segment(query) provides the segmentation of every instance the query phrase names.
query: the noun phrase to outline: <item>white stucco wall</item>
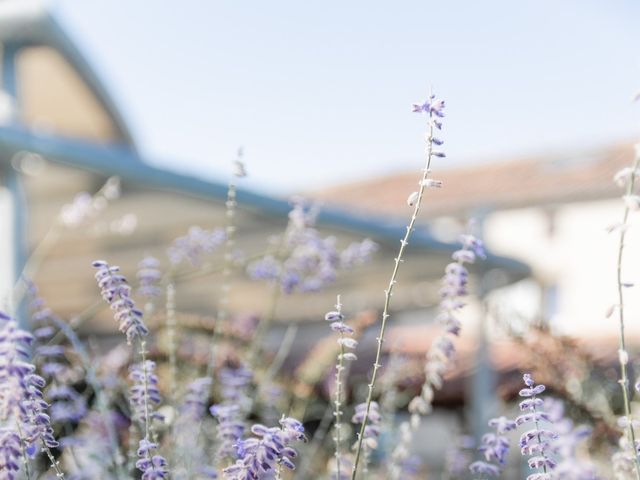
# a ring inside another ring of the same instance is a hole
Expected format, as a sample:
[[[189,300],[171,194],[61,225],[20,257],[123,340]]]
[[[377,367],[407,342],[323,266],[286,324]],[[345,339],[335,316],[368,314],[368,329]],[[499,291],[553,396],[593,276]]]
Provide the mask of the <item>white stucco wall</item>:
[[[623,213],[622,200],[613,200],[558,205],[551,214],[540,207],[497,212],[490,215],[485,222],[485,238],[489,247],[496,253],[512,256],[528,263],[532,268],[536,277],[547,287],[555,287],[554,314],[550,320],[556,330],[578,336],[600,334],[613,335],[617,333],[617,315],[607,319],[605,313],[610,306],[617,303],[616,268],[618,245],[618,233],[607,233],[606,227],[620,221]],[[634,211],[630,218],[630,226],[627,235],[623,275],[625,281],[636,282],[636,286],[626,289],[626,314],[629,333],[640,334],[640,213]]]
[[[9,191],[0,185],[0,309],[9,310],[10,306],[9,300],[12,287],[12,281],[14,277],[14,263],[12,251],[13,251],[13,240],[12,201]]]

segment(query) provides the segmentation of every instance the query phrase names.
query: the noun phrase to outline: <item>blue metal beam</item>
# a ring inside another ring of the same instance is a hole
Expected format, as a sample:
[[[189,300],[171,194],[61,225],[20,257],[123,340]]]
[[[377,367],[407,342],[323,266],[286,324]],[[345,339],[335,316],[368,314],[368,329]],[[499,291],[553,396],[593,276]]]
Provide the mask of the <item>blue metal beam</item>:
[[[0,128],[0,152],[5,158],[24,150],[40,154],[51,160],[74,167],[109,176],[116,175],[132,183],[202,198],[225,201],[228,186],[222,182],[211,181],[155,167],[143,161],[137,153],[124,145],[100,145],[94,143],[44,135],[36,135],[23,128],[15,127]],[[405,224],[389,218],[355,215],[333,208],[323,208],[318,217],[319,224],[374,237],[378,241],[394,247],[405,232]],[[243,206],[264,215],[279,217],[286,215],[290,209],[289,201],[244,189],[238,189],[238,200]],[[444,254],[457,249],[457,245],[439,241],[432,236],[427,227],[419,226],[412,237],[411,248],[426,249]],[[512,259],[489,254],[486,263],[488,267],[505,269],[512,275],[521,278],[530,275],[530,269],[524,264]]]

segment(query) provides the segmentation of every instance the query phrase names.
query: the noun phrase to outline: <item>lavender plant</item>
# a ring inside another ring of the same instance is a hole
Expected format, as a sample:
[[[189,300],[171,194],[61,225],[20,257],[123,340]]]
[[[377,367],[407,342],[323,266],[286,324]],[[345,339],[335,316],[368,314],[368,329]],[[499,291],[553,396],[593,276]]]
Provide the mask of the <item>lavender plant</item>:
[[[381,432],[380,427],[382,420],[378,403],[374,401],[369,406],[369,423],[364,430],[363,435],[363,440],[364,456],[362,473],[365,478],[368,474],[368,468],[370,461],[371,454],[378,446],[378,441]],[[357,424],[363,424],[365,413],[367,409],[367,403],[362,403],[355,406],[355,412],[352,418],[352,423]],[[354,445],[357,449],[358,444]]]
[[[428,132],[426,138],[426,161],[419,184],[419,189],[409,195],[407,203],[414,208],[405,235],[400,242],[400,248],[396,257],[390,280],[385,292],[385,298],[380,329],[377,339],[377,349],[363,417],[357,443],[351,478],[355,480],[363,443],[365,430],[367,425],[378,372],[381,366],[381,360],[382,348],[388,319],[390,315],[389,311],[393,290],[397,282],[397,277],[404,252],[413,231],[420,209],[425,190],[429,188],[442,186],[440,182],[435,182],[429,178],[432,157],[445,157],[445,153],[433,147],[443,145],[443,141],[434,136],[436,129],[440,130],[442,126],[441,120],[444,116],[445,101],[437,98],[431,93],[425,103],[413,105],[413,111],[417,113],[425,113],[428,119]]]
[[[222,229],[205,230],[200,227],[194,226],[189,229],[187,234],[176,239],[168,249],[167,254],[172,264],[176,266],[184,262],[188,262],[192,266],[200,266],[208,254],[212,254],[224,241],[226,235]]]
[[[247,173],[243,162],[242,163],[243,150],[239,149],[237,157],[234,161],[234,171],[228,185],[227,198],[225,203],[227,223],[225,229],[224,258],[224,263],[221,282],[216,323],[211,334],[211,339],[209,359],[207,374],[211,375],[215,367],[216,344],[218,340],[216,333],[218,332],[217,324],[226,322],[228,315],[228,307],[229,295],[231,288],[231,276],[234,258],[235,239],[236,229],[235,220],[237,201],[236,199],[237,193],[236,181],[240,179],[246,177]]]
[[[436,391],[442,387],[445,375],[455,355],[454,339],[461,333],[461,323],[458,317],[459,311],[465,306],[464,299],[468,294],[468,271],[465,265],[474,262],[477,257],[483,258],[485,254],[482,242],[471,235],[463,235],[461,238],[462,248],[453,253],[452,258],[454,262],[448,264],[445,269],[445,274],[441,282],[439,312],[437,318],[444,328],[444,332],[436,338],[427,353],[424,368],[424,380],[420,393],[411,400],[408,407],[411,414],[410,421],[405,421],[400,427],[401,434],[397,445],[392,454],[392,462],[389,468],[390,478],[395,479],[401,478],[402,470],[401,464],[409,457],[413,434],[420,424],[421,417],[430,413],[432,409],[431,405]]]
[[[552,477],[551,473],[555,468],[557,464],[551,455],[551,446],[557,435],[554,431],[540,426],[543,422],[547,423],[551,421],[550,417],[543,409],[544,401],[537,396],[545,391],[545,385],[540,384],[536,385],[533,377],[529,374],[524,374],[523,379],[526,387],[520,390],[519,395],[525,398],[519,405],[521,410],[526,413],[519,415],[515,420],[516,425],[521,426],[527,424],[532,424],[533,428],[524,432],[520,438],[519,444],[522,455],[529,455],[528,465],[531,469],[542,470],[528,475],[527,480],[550,480]]]
[[[464,477],[469,470],[469,467],[472,462],[474,457],[472,451],[476,445],[475,439],[468,435],[459,435],[454,443],[448,447],[445,457],[444,480],[449,480]]]
[[[640,197],[635,193],[636,179],[639,173],[640,163],[640,145],[636,145],[635,158],[632,166],[623,169],[615,174],[614,180],[618,185],[625,188],[624,203],[624,211],[621,223],[615,227],[619,234],[616,274],[618,301],[611,312],[615,309],[618,313],[619,329],[619,347],[620,379],[619,383],[622,391],[624,415],[627,420],[625,423],[626,439],[624,443],[628,456],[633,459],[636,479],[640,480],[640,459],[638,453],[638,444],[635,433],[633,421],[631,420],[630,391],[629,379],[627,369],[629,358],[626,345],[625,330],[624,302],[625,298],[624,289],[630,285],[623,280],[623,263],[626,233],[627,233],[630,212],[637,209],[640,205]]]
[[[294,459],[297,455],[296,450],[290,446],[293,442],[305,440],[304,427],[298,420],[288,417],[283,417],[280,421],[280,427],[273,427],[269,428],[260,424],[254,424],[251,428],[251,432],[256,436],[237,442],[238,458],[235,464],[223,470],[224,480],[250,480],[265,478],[265,474],[279,476],[280,468],[283,466],[291,470],[295,469]]]
[[[564,401],[549,397],[544,400],[544,409],[547,413],[554,427],[556,438],[552,443],[551,447],[558,461],[557,465],[553,471],[553,480],[598,480],[597,468],[587,455],[578,456],[578,447],[589,438],[593,429],[585,425],[575,426],[573,421],[565,415]]]
[[[110,306],[114,313],[114,318],[119,322],[119,330],[126,335],[127,342],[130,346],[134,339],[138,342],[141,359],[140,363],[131,367],[131,373],[130,377],[134,384],[131,389],[131,400],[134,411],[134,416],[143,425],[144,437],[140,440],[137,454],[140,459],[136,462],[136,466],[142,473],[142,480],[154,480],[168,478],[168,471],[166,459],[160,455],[154,455],[154,451],[158,449],[158,444],[151,439],[151,422],[153,418],[158,418],[158,414],[153,412],[152,403],[160,404],[160,395],[157,385],[157,377],[153,374],[154,364],[146,359],[146,342],[145,338],[149,332],[142,319],[142,312],[135,307],[135,302],[130,298],[131,289],[127,283],[126,278],[119,273],[119,268],[101,260],[93,261],[93,266],[98,270],[95,275],[102,297]]]
[[[248,396],[248,390],[254,375],[242,365],[224,367],[218,371],[218,380],[222,402],[211,407],[210,412],[219,422],[216,434],[218,439],[216,457],[220,464],[226,459],[236,460],[238,451],[236,445],[241,439],[246,429],[245,420],[252,401]]]
[[[46,386],[44,379],[35,373],[35,367],[30,361],[29,349],[35,339],[31,334],[19,328],[16,322],[5,313],[0,312],[0,384],[4,385],[0,393],[0,419],[4,426],[1,431],[3,441],[0,445],[0,456],[4,458],[0,462],[4,467],[0,474],[6,474],[8,479],[16,478],[19,467],[18,459],[21,455],[27,477],[29,474],[29,457],[33,457],[40,450],[46,454],[57,477],[64,478],[64,474],[61,469],[59,463],[52,454],[51,449],[57,447],[58,443],[54,436],[47,410],[49,406],[43,399],[42,389]]]
[[[509,440],[504,434],[516,428],[516,423],[503,416],[502,417],[494,418],[489,421],[488,425],[495,429],[495,433],[488,433],[482,436],[482,444],[478,449],[484,456],[484,460],[475,461],[469,465],[469,470],[480,478],[494,477],[498,477],[501,471],[501,467],[506,464],[506,458],[510,447]]]
[[[338,295],[336,305],[336,310],[326,313],[325,320],[331,322],[331,329],[339,334],[338,344],[340,348],[337,360],[335,378],[335,384],[334,415],[335,419],[334,430],[335,454],[335,477],[339,479],[342,477],[342,440],[343,391],[345,378],[346,363],[357,359],[355,354],[346,350],[357,348],[357,341],[350,337],[354,332],[353,328],[344,323],[344,317],[342,313],[342,304]]]
[[[205,377],[200,377],[190,382],[186,388],[186,392],[178,409],[178,415],[173,424],[171,435],[177,451],[172,462],[175,466],[172,473],[174,479],[188,479],[193,477],[194,469],[207,478],[213,478],[210,472],[215,472],[215,468],[209,464],[206,452],[201,437],[201,429],[206,416],[212,379]]]
[[[283,381],[288,354],[295,341],[295,327],[290,327],[271,365],[258,346],[275,315],[278,295],[318,291],[335,281],[339,272],[365,262],[377,247],[369,239],[340,249],[334,237],[323,237],[316,228],[317,206],[295,199],[285,231],[265,255],[248,265],[249,276],[270,282],[275,292],[271,310],[263,319],[254,337],[228,338],[227,329],[233,330],[227,304],[232,268],[237,267],[234,256],[236,193],[235,181],[245,173],[241,162],[229,186],[227,197],[227,223],[224,229],[194,227],[168,247],[170,268],[163,274],[158,260],[148,256],[139,263],[138,288],[129,285],[119,269],[102,260],[94,262],[98,285],[130,347],[112,354],[118,358],[111,374],[97,373],[111,363],[108,358],[94,362],[72,328],[97,311],[94,305],[67,323],[53,315],[42,299],[35,298],[32,316],[33,335],[23,332],[7,314],[0,314],[0,479],[40,478],[46,475],[33,457],[43,451],[55,476],[63,478],[62,466],[78,480],[98,478],[186,479],[271,480],[294,477],[298,442],[305,441],[305,425],[311,428],[319,422],[314,438],[318,439],[297,478],[378,478],[405,479],[418,477],[418,465],[411,453],[422,417],[432,412],[435,393],[440,389],[456,355],[456,338],[463,328],[459,316],[468,294],[469,264],[484,256],[483,243],[469,234],[461,237],[462,247],[454,253],[441,284],[438,321],[443,328],[428,350],[418,394],[404,383],[401,391],[394,377],[382,386],[388,391],[376,401],[382,374],[382,350],[400,267],[428,188],[442,188],[442,182],[430,178],[432,159],[445,156],[435,132],[441,129],[445,103],[431,94],[425,103],[414,105],[414,111],[427,116],[426,161],[416,190],[406,199],[413,211],[397,255],[385,295],[374,360],[364,402],[351,407],[348,402],[351,376],[346,372],[357,359],[354,351],[363,329],[357,322],[345,323],[339,296],[334,310],[325,314],[339,345],[334,375],[326,375],[336,356],[335,338],[327,337],[327,361],[315,367],[328,378],[322,385],[322,373],[306,384]],[[513,421],[501,416],[488,422],[495,432],[484,434],[479,450],[484,458],[467,467],[478,478],[498,477],[506,464],[509,442],[505,435],[517,426],[531,425],[520,437],[520,449],[532,471],[527,480],[597,480],[596,468],[579,448],[591,431],[567,419],[558,403],[538,397],[546,390],[525,373],[520,407],[524,412]],[[203,350],[179,349],[194,371],[183,377],[178,370],[177,344],[194,346],[178,312],[176,298],[184,264],[200,268],[213,251],[224,244],[217,317]],[[614,461],[617,477],[640,474],[631,405],[624,311],[623,250],[631,211],[640,208],[640,198],[635,191],[635,180],[640,168],[640,151],[633,166],[616,174],[616,181],[625,187],[623,220],[615,229],[620,232],[617,277],[620,333],[619,356],[625,415],[619,421],[626,434]],[[82,194],[60,216],[60,225],[70,228],[88,223],[105,204]],[[151,342],[152,362],[147,344],[159,300],[164,292],[168,344],[168,370]],[[393,410],[408,400],[409,420],[399,425],[390,460],[379,466],[369,458],[375,449],[378,459],[388,455],[380,433],[394,431]],[[351,453],[344,445],[353,442],[343,417],[350,410],[358,432]],[[332,459],[322,453],[324,437],[334,416]],[[130,472],[126,472],[119,444],[126,440],[129,427]],[[145,302],[144,310],[137,309],[133,292]],[[129,365],[129,381],[121,380],[116,372],[124,372]],[[311,470],[328,463],[327,471]],[[324,387],[330,392],[323,401]]]

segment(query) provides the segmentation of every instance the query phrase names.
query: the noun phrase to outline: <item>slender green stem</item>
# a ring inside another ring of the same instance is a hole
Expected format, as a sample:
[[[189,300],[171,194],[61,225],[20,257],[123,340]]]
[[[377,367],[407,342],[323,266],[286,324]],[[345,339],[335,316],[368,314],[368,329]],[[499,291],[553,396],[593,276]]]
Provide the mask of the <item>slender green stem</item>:
[[[148,398],[148,377],[146,359],[146,341],[140,339],[140,345],[139,343],[142,368],[143,377],[144,405],[144,420],[143,418],[144,426],[145,438],[150,441],[150,414]]]
[[[268,386],[275,377],[284,363],[292,348],[298,331],[298,325],[295,323],[290,323],[286,331],[274,358],[266,372],[261,383],[264,386]]]
[[[636,479],[640,480],[640,460],[636,451],[636,439],[633,424],[630,417],[631,413],[629,389],[629,382],[627,370],[627,360],[623,357],[627,355],[626,350],[624,316],[624,288],[622,276],[622,268],[627,224],[630,211],[629,206],[625,206],[622,223],[620,227],[619,243],[617,261],[617,280],[618,302],[618,313],[620,332],[619,342],[620,348],[620,356],[621,378],[619,382],[622,390],[623,398],[624,412],[627,419],[627,432],[628,438],[631,444],[630,448],[634,453],[634,460]],[[635,159],[630,177],[627,183],[626,196],[633,194],[637,172],[640,165],[640,147],[637,147]]]
[[[382,349],[390,308],[391,298],[393,294],[393,290],[397,282],[397,277],[400,265],[403,261],[402,257],[414,228],[420,209],[425,189],[425,184],[430,172],[430,168],[432,157],[433,135],[433,124],[430,120],[427,140],[426,159],[426,164],[423,171],[417,198],[415,201],[414,210],[404,236],[397,256],[395,260],[394,266],[388,286],[384,293],[385,297],[381,324],[379,334],[377,338],[377,346],[376,353],[371,380],[368,386],[368,392],[365,413],[358,436],[354,463],[351,476],[351,480],[355,480],[359,461],[361,454],[365,430],[368,422],[371,404],[373,397],[378,372],[381,367],[380,360],[381,362]]]
[[[338,355],[335,378],[336,378],[336,388],[334,404],[335,408],[334,414],[335,416],[335,424],[334,428],[335,434],[334,438],[335,444],[336,478],[341,480],[341,446],[342,440],[341,436],[342,424],[342,380],[343,382],[342,373],[345,368],[344,361],[345,348],[342,341],[344,338],[344,332],[340,329],[340,350]],[[339,294],[337,298],[336,308],[339,314],[341,313],[341,307],[342,307]]]
[[[28,287],[27,281],[32,279],[35,274],[59,239],[62,231],[62,226],[59,221],[56,221],[41,240],[28,258],[17,280],[13,290],[13,303],[16,308],[20,305],[27,291]]]
[[[169,360],[169,381],[171,404],[175,406],[175,395],[177,388],[176,377],[177,379],[177,356],[176,331],[177,327],[175,295],[176,295],[175,287],[173,283],[169,282],[166,288],[166,325]]]
[[[280,280],[278,279],[272,286],[269,309],[265,317],[260,320],[256,329],[248,354],[248,364],[253,371],[262,349],[262,342],[276,316],[277,309],[281,294]]]
[[[49,448],[43,440],[41,443],[41,447],[47,456],[51,465],[51,466],[56,474],[56,478],[64,480],[65,476],[59,465],[59,461],[56,460]]]
[[[20,426],[20,422],[16,422],[17,431],[20,438],[20,443],[21,455],[23,463],[25,469],[25,473],[27,480],[31,480],[32,478],[30,466],[25,446],[25,440]]]
[[[224,261],[222,273],[221,290],[216,319],[212,328],[211,337],[209,360],[207,367],[207,377],[211,377],[215,369],[216,353],[215,349],[219,339],[218,336],[219,327],[227,320],[228,314],[228,310],[229,296],[231,288],[231,276],[233,265],[233,251],[235,244],[235,234],[236,230],[235,221],[235,210],[237,205],[236,198],[236,186],[232,176],[232,180],[229,182],[226,203],[226,219],[224,251]]]

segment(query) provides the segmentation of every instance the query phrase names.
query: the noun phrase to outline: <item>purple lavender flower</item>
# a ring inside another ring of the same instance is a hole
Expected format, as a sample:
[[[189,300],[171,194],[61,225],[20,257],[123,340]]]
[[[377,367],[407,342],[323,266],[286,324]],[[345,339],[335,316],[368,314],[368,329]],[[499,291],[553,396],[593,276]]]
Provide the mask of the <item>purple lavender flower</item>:
[[[325,316],[325,321],[331,322],[330,329],[341,334],[337,341],[340,346],[349,349],[355,349],[359,343],[354,339],[349,337],[345,337],[345,335],[352,335],[354,332],[353,328],[345,323],[343,314],[339,311],[330,311]],[[342,352],[341,355],[344,360],[353,360],[357,359],[354,353],[348,352]]]
[[[0,311],[0,384],[4,386],[0,391],[0,419],[4,420],[3,438],[8,442],[8,446],[2,452],[5,456],[4,460],[0,460],[17,472],[13,467],[13,447],[16,434],[25,444],[26,450],[30,455],[34,455],[40,445],[46,450],[59,446],[50,424],[50,418],[46,412],[49,405],[44,401],[42,392],[45,382],[43,378],[35,374],[35,366],[29,362],[29,348],[35,339],[30,333],[19,329],[16,321]]]
[[[552,450],[558,459],[558,464],[553,473],[554,480],[599,480],[595,466],[588,458],[582,457],[578,458],[577,451],[579,444],[588,439],[591,433],[591,428],[584,425],[576,427],[573,421],[564,415],[564,403],[560,400],[552,398],[546,398],[544,402],[544,408],[553,424],[557,437],[552,443]]]
[[[495,429],[495,433],[488,433],[482,436],[482,445],[477,449],[484,454],[485,461],[476,461],[469,466],[469,470],[473,473],[480,475],[499,476],[500,472],[500,467],[506,463],[506,458],[509,448],[509,441],[505,434],[509,431],[516,429],[516,423],[504,417],[492,418],[488,423],[489,426]]]
[[[247,270],[250,277],[255,280],[265,280],[277,283],[285,294],[290,294],[295,291],[304,292],[315,292],[335,281],[339,269],[352,267],[368,260],[376,248],[375,243],[367,239],[360,243],[353,243],[340,253],[336,246],[336,239],[332,237],[322,238],[314,226],[318,211],[316,206],[311,206],[298,197],[291,200],[293,207],[289,214],[289,223],[275,255],[269,254],[250,264]]]
[[[498,466],[486,462],[480,461],[476,461],[469,466],[469,470],[473,473],[477,475],[489,476],[498,477],[500,474],[500,470]]]
[[[154,411],[154,406],[160,405],[161,399],[160,392],[158,386],[158,376],[154,373],[155,367],[155,362],[147,360],[143,363],[139,363],[131,366],[129,376],[133,383],[130,389],[130,400],[133,411],[132,417],[139,422],[145,424],[148,415],[150,421],[151,419],[163,420],[162,415]]]
[[[272,473],[281,465],[291,470],[296,469],[293,460],[297,455],[297,451],[289,446],[292,442],[306,440],[302,423],[292,417],[283,417],[280,421],[280,428],[275,427],[269,428],[260,424],[253,425],[250,432],[257,436],[238,442],[238,459],[235,464],[223,470],[225,480],[255,480],[262,478],[264,474]]]
[[[11,429],[3,428],[0,431],[0,477],[4,480],[17,480],[20,468],[21,444],[19,435]]]
[[[47,391],[47,396],[51,403],[50,412],[51,410],[51,417],[54,422],[65,423],[77,423],[87,414],[87,406],[85,398],[74,389],[66,385],[61,385],[53,384]]]
[[[195,478],[216,478],[216,476],[211,476],[210,473],[215,473],[215,469],[207,464],[207,457],[204,446],[199,440],[198,435],[194,435],[194,429],[199,429],[206,414],[212,379],[205,377],[201,377],[190,382],[187,386],[187,390],[179,407],[179,414],[176,419],[172,436],[173,442],[177,450],[174,454],[174,464],[172,470],[172,477],[176,479],[192,478],[194,465],[198,465],[198,470],[201,475]]]
[[[237,366],[227,366],[220,369],[218,373],[218,381],[221,387],[221,393],[224,400],[239,405],[244,408],[248,404],[253,403],[247,397],[247,389],[253,379],[253,373],[242,364]]]
[[[206,411],[208,397],[212,381],[211,378],[202,377],[194,380],[187,387],[187,392],[184,397],[181,409],[181,414],[186,416],[193,421],[201,420]]]
[[[235,446],[245,432],[245,426],[242,420],[242,415],[238,405],[228,404],[221,404],[210,407],[210,413],[218,420],[219,424],[216,433],[218,444],[217,458],[223,458],[228,457],[235,458],[237,451]]]
[[[366,448],[365,454],[369,453],[377,448],[378,444],[378,440],[381,432],[380,425],[382,418],[379,411],[379,406],[377,402],[372,401],[369,408],[368,422],[364,430],[363,443]],[[356,405],[354,414],[352,418],[352,423],[357,424],[361,424],[364,419],[367,406],[366,402]]]
[[[132,418],[138,421],[144,428],[145,436],[140,440],[138,452],[139,459],[136,463],[136,467],[143,472],[142,480],[154,480],[168,478],[167,461],[161,455],[152,455],[152,451],[157,449],[157,444],[149,440],[150,424],[153,419],[163,420],[163,416],[153,409],[162,401],[158,387],[158,379],[154,372],[155,363],[149,360],[145,360],[130,367],[130,378],[133,382],[130,392],[130,400],[132,407]]]
[[[474,262],[477,256],[482,257],[484,253],[481,241],[470,235],[465,235],[460,238],[463,247],[452,254],[453,262],[448,264],[445,269],[445,274],[441,282],[439,310],[436,320],[444,326],[444,332],[434,340],[426,356],[426,362],[424,366],[424,381],[420,394],[415,396],[410,402],[408,408],[411,415],[411,421],[403,423],[400,428],[401,433],[400,440],[395,448],[392,456],[393,462],[390,471],[392,480],[401,478],[401,472],[400,465],[409,455],[414,430],[420,422],[420,417],[431,412],[435,391],[443,387],[444,377],[455,355],[455,348],[454,339],[460,334],[461,324],[457,314],[465,305],[463,298],[468,295],[468,280],[469,274],[465,264]]]
[[[194,267],[201,265],[204,260],[205,256],[210,254],[225,241],[225,234],[223,229],[206,230],[194,225],[189,230],[187,234],[174,240],[167,252],[170,260],[173,265],[178,265],[186,260]]]
[[[556,463],[549,455],[553,441],[557,438],[557,434],[551,430],[539,427],[541,422],[550,423],[551,419],[543,409],[544,401],[536,396],[545,391],[545,386],[541,384],[537,385],[530,374],[524,374],[523,378],[526,388],[520,390],[519,395],[525,398],[520,404],[521,411],[526,412],[516,418],[515,422],[518,426],[528,423],[533,423],[533,428],[523,433],[520,438],[519,444],[522,455],[532,456],[528,461],[530,469],[540,469],[543,471],[528,475],[527,480],[546,480],[551,479],[551,471],[556,467]]]
[[[428,99],[421,104],[412,104],[412,111],[415,113],[425,113],[429,115],[434,114],[440,117],[444,117],[444,113],[445,101],[443,100],[436,99],[435,95],[431,94]]]
[[[253,374],[242,365],[236,367],[222,367],[218,373],[218,381],[221,386],[221,394],[223,398],[223,402],[210,408],[210,413],[218,420],[219,424],[217,431],[218,445],[217,458],[223,458],[227,457],[236,458],[237,452],[236,445],[246,430],[243,420],[247,409],[251,402],[247,395],[247,389],[252,382]]]
[[[136,308],[134,303],[130,296],[131,288],[127,283],[126,278],[119,273],[119,267],[115,266],[110,266],[106,261],[98,260],[91,264],[98,269],[95,275],[98,285],[101,290],[101,296],[110,306],[114,313],[114,318],[119,324],[119,330],[126,335],[127,343],[130,345],[135,338],[139,338],[146,337],[149,332],[142,319],[142,312]]]
[[[462,299],[468,295],[468,271],[465,266],[466,263],[473,263],[476,258],[476,251],[483,254],[481,241],[470,235],[461,236],[462,249],[456,251],[451,255],[455,261],[446,266],[441,288],[439,293],[441,298],[437,320],[445,326],[445,332],[435,339],[427,355],[427,361],[424,368],[425,378],[421,394],[412,400],[409,406],[410,413],[424,415],[430,411],[435,388],[436,390],[442,387],[444,375],[455,354],[454,338],[460,334],[461,324],[458,318],[458,312],[465,304]]]
[[[44,375],[51,377],[50,387],[46,392],[46,396],[51,403],[50,408],[52,421],[61,423],[78,422],[86,415],[87,411],[86,399],[67,384],[76,380],[77,376],[73,368],[64,361],[65,349],[62,345],[50,344],[45,343],[52,339],[56,331],[49,323],[59,321],[38,294],[35,284],[29,283],[29,294],[33,297],[30,303],[32,325],[36,327],[33,333],[35,338],[35,353],[34,360]]]
[[[159,269],[160,263],[157,259],[151,256],[146,256],[139,262],[137,276],[139,282],[138,293],[140,296],[146,299],[151,300],[160,296],[163,290],[158,285],[162,277],[162,275]]]
[[[343,375],[346,369],[345,362],[354,360],[357,358],[354,353],[348,352],[345,349],[353,349],[358,345],[355,339],[344,335],[351,335],[355,332],[351,327],[344,322],[344,316],[342,313],[342,305],[340,299],[340,295],[337,295],[336,311],[330,311],[325,316],[325,320],[331,322],[330,327],[332,330],[339,333],[339,338],[337,341],[340,347],[337,359],[335,377],[335,390],[334,409],[335,425],[334,423],[335,459],[335,463],[333,477],[338,480],[342,478],[343,474],[342,463],[343,465],[342,450],[342,410],[343,400],[344,380]]]
[[[353,242],[345,249],[340,254],[340,268],[347,269],[360,265],[369,261],[374,253],[378,250],[378,245],[370,239],[366,239],[361,242]]]
[[[440,119],[444,117],[444,112],[445,104],[444,100],[436,99],[435,95],[431,94],[426,101],[420,104],[412,104],[412,111],[415,113],[425,113],[429,118],[430,127],[440,130],[442,129],[442,123]],[[440,139],[431,138],[432,142],[436,145],[440,145],[443,143]]]
[[[160,480],[169,478],[169,474],[166,459],[159,455],[151,455],[152,451],[156,450],[158,446],[146,438],[139,441],[139,448],[137,452],[138,456],[141,457],[136,463],[136,468],[142,472],[142,480]]]
[[[465,435],[458,437],[455,443],[447,449],[445,461],[445,478],[460,478],[464,476],[473,460],[473,455],[471,451],[475,446],[475,441],[473,437]]]

